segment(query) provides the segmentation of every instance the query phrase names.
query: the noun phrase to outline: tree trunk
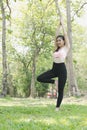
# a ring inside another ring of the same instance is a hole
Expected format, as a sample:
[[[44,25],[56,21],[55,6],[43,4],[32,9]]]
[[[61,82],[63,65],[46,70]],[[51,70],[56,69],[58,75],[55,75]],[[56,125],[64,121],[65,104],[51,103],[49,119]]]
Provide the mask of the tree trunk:
[[[7,79],[8,83],[7,88],[7,94],[11,96],[12,98],[14,95],[14,89],[12,80],[13,78],[10,71],[10,64],[7,65],[8,67],[7,71],[8,69],[8,75]]]
[[[6,49],[6,24],[5,11],[4,7],[3,2],[1,2],[1,6],[2,18],[2,61],[3,71],[2,84],[2,95],[6,96],[7,92],[7,62]]]
[[[31,92],[30,97],[35,98],[36,97],[36,93],[35,82],[35,77],[36,65],[36,56],[33,57],[32,66],[32,72],[31,85]]]
[[[73,69],[73,62],[72,58],[73,60],[72,55],[72,35],[71,22],[71,16],[70,11],[71,13],[70,6],[70,0],[66,0],[66,4],[67,8],[66,6],[67,12],[67,25],[68,33],[70,44],[70,49],[69,54],[67,58],[67,67],[68,75],[68,79],[69,83],[68,81],[69,85],[69,91],[70,95],[79,95],[80,94],[76,80],[75,75]]]

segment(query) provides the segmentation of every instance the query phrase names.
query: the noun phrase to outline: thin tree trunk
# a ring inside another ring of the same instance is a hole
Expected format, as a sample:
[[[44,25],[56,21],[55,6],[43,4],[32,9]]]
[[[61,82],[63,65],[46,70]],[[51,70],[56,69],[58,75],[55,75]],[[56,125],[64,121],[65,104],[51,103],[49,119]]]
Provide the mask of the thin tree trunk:
[[[74,70],[73,67],[73,62],[72,58],[73,60],[72,55],[72,35],[71,22],[71,16],[70,11],[71,13],[70,6],[70,0],[66,0],[66,4],[67,8],[66,6],[67,12],[67,25],[68,33],[70,44],[70,49],[69,54],[67,58],[67,65],[68,75],[68,79],[69,83],[68,81],[69,85],[69,89],[70,95],[79,95],[80,94],[79,91],[75,76]]]
[[[14,89],[12,81],[12,77],[13,78],[10,71],[10,64],[7,65],[8,67],[7,71],[8,69],[8,74],[7,81],[8,81],[7,94],[11,96],[12,98],[14,95]]]
[[[5,12],[3,2],[1,2],[1,6],[2,18],[2,61],[3,71],[2,84],[2,95],[6,96],[7,92],[7,63],[6,50],[6,23]]]
[[[36,55],[35,57],[34,55],[33,59],[32,63],[33,61],[32,66],[32,72],[31,85],[31,92],[30,97],[35,98],[36,97],[36,93],[35,82],[35,77],[36,65]]]

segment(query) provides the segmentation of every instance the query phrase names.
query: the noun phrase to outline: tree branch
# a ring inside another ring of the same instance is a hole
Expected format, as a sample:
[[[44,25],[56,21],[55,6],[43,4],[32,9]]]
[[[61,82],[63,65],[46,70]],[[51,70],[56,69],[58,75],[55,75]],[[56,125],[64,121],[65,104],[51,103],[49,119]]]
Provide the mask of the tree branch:
[[[54,0],[56,5],[56,8],[58,16],[60,16],[60,20],[61,18],[61,14],[58,4],[58,0]]]
[[[46,11],[47,9],[47,8],[53,4],[54,0],[51,1],[49,0],[45,8]]]
[[[10,12],[10,16],[11,14],[11,9],[9,5],[9,0],[6,0],[6,2]]]
[[[81,10],[81,9],[85,8],[84,7],[87,3],[87,2],[86,2],[82,4],[78,10],[75,11],[77,12],[75,12],[71,21],[72,23],[74,20],[75,15],[79,15],[78,14]]]

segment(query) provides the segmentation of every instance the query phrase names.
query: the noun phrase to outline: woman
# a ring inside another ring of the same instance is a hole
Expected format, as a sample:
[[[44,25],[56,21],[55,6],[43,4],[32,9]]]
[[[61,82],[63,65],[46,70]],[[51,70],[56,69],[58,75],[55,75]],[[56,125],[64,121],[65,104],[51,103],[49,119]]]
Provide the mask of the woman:
[[[46,72],[45,72],[37,77],[37,79],[39,82],[50,83],[54,84],[57,82],[53,79],[52,78],[58,77],[58,87],[57,85],[58,89],[58,95],[56,107],[56,111],[58,111],[60,107],[63,97],[64,88],[66,81],[67,77],[67,73],[65,63],[64,64],[65,60],[65,59],[68,53],[70,46],[68,37],[66,32],[65,29],[64,25],[62,20],[61,19],[60,26],[62,26],[63,31],[64,35],[65,36],[61,35],[59,35],[56,37],[55,46],[56,44],[56,49],[53,54],[53,65],[52,69]]]

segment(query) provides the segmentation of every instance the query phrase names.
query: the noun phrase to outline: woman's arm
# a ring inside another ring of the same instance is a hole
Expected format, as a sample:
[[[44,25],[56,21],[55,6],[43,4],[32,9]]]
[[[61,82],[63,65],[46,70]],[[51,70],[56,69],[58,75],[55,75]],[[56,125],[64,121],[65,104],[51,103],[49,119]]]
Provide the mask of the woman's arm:
[[[60,32],[61,24],[61,22],[57,28],[55,35],[55,49],[57,49],[58,48],[56,44],[56,39]]]
[[[60,32],[61,22],[57,28],[55,36],[55,40],[54,38],[55,42],[54,40],[55,44],[55,50],[58,48],[56,44],[57,36],[58,36]]]
[[[59,35],[61,27],[61,22],[57,28],[55,36],[55,38]]]
[[[65,41],[65,46],[68,48],[70,48],[70,45],[68,36],[66,31],[65,28],[62,18],[61,19],[61,25],[64,33]]]

